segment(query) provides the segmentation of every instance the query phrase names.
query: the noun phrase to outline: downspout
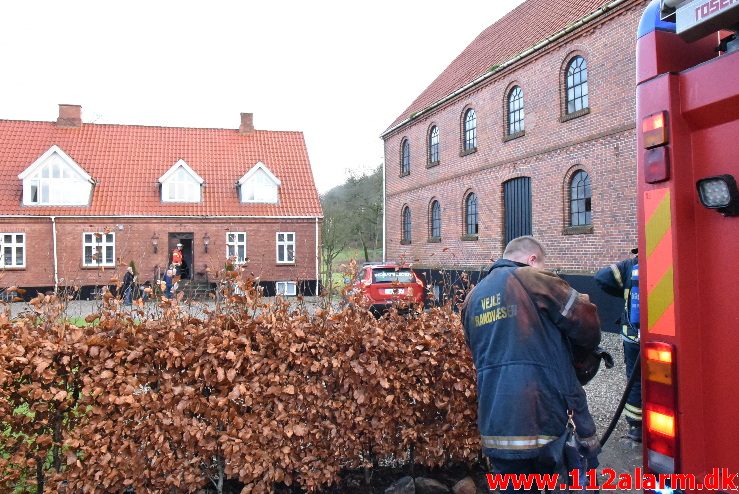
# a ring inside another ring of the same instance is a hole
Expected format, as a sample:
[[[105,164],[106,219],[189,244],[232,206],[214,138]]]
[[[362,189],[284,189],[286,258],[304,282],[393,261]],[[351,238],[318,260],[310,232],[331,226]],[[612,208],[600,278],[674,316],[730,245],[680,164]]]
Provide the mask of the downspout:
[[[383,237],[382,252],[382,261],[387,263],[386,258],[386,167],[387,166],[383,165],[383,220],[382,233]]]
[[[315,219],[315,258],[316,266],[315,264],[316,282],[315,295],[318,296],[319,294],[319,271],[320,267],[319,246],[319,233],[318,222],[319,218],[317,216]]]
[[[57,243],[56,216],[50,216],[52,224],[53,251],[54,273],[54,291],[56,294],[58,287],[58,266]]]

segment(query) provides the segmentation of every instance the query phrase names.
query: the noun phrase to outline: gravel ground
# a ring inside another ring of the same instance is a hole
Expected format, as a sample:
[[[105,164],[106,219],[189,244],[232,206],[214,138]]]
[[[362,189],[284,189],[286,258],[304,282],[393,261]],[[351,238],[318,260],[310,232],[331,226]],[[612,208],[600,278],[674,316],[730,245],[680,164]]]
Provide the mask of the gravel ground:
[[[623,355],[623,343],[620,335],[611,333],[603,333],[601,346],[614,356],[615,366],[611,369],[602,368],[592,381],[585,386],[591,413],[596,423],[599,437],[605,432],[616,409],[626,385],[625,365]],[[636,467],[642,467],[642,453],[641,444],[635,443],[626,437],[627,427],[625,420],[622,416],[600,455],[601,468],[612,468],[617,474],[626,473],[633,473]],[[619,492],[638,492],[622,490]]]

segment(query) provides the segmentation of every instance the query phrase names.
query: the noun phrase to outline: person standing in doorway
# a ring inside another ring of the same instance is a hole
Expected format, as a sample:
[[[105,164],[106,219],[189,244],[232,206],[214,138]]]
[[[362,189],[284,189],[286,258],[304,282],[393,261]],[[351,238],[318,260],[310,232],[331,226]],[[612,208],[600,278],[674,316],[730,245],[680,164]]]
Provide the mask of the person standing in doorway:
[[[178,242],[178,243],[172,253],[172,264],[175,270],[175,275],[181,276],[181,272],[183,260],[183,253],[182,249],[184,244]]]

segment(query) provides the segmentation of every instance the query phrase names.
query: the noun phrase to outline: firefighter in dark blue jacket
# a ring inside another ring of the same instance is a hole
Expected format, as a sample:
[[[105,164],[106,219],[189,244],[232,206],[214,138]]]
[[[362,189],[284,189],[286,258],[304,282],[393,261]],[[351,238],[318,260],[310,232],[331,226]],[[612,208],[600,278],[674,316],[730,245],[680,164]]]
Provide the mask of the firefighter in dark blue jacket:
[[[577,435],[593,456],[599,451],[595,425],[588,409],[586,395],[576,376],[572,360],[572,350],[577,347],[587,352],[596,349],[601,339],[600,325],[596,308],[585,295],[580,294],[561,278],[544,269],[545,253],[540,243],[531,237],[519,237],[508,244],[502,258],[494,263],[490,271],[467,296],[462,311],[462,321],[477,373],[478,407],[478,422],[484,453],[491,458],[496,473],[549,473],[539,457],[545,446],[564,434],[570,413],[575,424]]]
[[[628,437],[637,443],[642,441],[642,414],[641,381],[639,359],[639,332],[640,324],[638,270],[638,259],[635,257],[624,260],[601,269],[595,274],[595,280],[604,291],[612,295],[624,298],[624,309],[619,321],[621,325],[627,379],[631,378],[632,371],[637,374],[636,379],[629,393],[624,410],[624,414],[629,425]],[[632,249],[633,254],[637,254],[637,249]]]

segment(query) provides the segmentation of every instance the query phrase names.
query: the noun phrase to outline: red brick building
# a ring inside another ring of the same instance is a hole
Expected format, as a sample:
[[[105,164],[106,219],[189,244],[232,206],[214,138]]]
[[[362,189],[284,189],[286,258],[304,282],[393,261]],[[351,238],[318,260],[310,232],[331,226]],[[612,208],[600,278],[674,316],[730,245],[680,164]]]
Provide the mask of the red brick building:
[[[481,33],[382,134],[385,146],[386,259],[416,260],[417,267],[479,269],[500,257],[508,240],[529,233],[542,240],[548,251],[548,267],[566,272],[588,272],[625,256],[636,245],[635,200],[635,47],[637,28],[646,0],[528,0]]]
[[[0,121],[0,286],[51,288],[58,286],[93,287],[107,284],[114,274],[122,275],[130,261],[136,262],[140,281],[153,280],[170,264],[173,249],[180,243],[193,281],[206,281],[225,266],[227,259],[246,265],[270,293],[314,292],[316,288],[322,212],[302,133],[254,130],[252,114],[242,114],[239,130],[87,124],[81,122],[81,107],[61,104],[57,122]]]

